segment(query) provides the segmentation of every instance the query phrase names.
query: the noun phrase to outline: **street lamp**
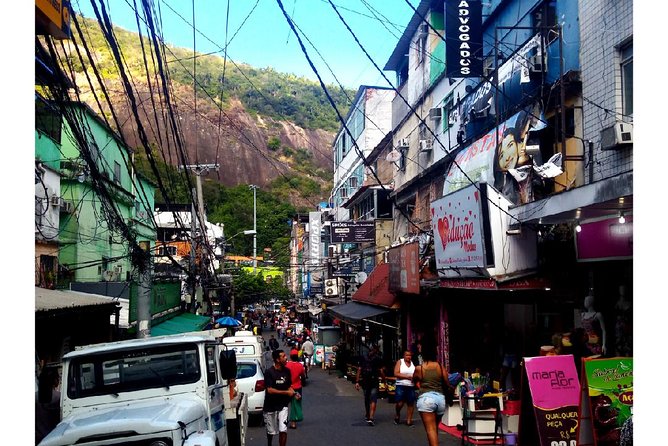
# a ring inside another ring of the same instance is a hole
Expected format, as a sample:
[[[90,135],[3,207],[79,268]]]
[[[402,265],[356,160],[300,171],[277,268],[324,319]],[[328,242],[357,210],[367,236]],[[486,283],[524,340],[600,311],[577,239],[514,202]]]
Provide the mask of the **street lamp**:
[[[228,238],[223,237],[222,250],[222,262],[221,271],[224,271],[225,259],[225,249],[227,242],[231,240],[235,237],[241,234],[248,235],[255,235],[257,230],[243,230],[233,235],[232,237]],[[234,293],[232,293],[230,300],[230,308],[232,317],[235,317],[235,302]]]
[[[257,268],[257,240],[256,213],[257,209],[256,204],[256,197],[257,185],[248,185],[253,191],[253,232],[254,230],[253,239],[253,272],[255,275]]]

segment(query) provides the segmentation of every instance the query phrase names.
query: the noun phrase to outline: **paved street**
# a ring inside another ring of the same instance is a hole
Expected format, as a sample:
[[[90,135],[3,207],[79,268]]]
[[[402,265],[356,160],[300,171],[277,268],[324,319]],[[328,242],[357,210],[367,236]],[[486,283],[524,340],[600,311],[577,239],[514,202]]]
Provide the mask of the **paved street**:
[[[357,392],[351,382],[321,369],[311,369],[308,382],[304,389],[303,407],[304,411],[304,421],[298,424],[297,430],[288,429],[288,445],[295,446],[340,444],[341,445],[351,444],[358,445],[370,444],[388,446],[402,446],[427,443],[426,435],[417,411],[415,411],[414,427],[393,424],[394,406],[385,399],[379,400],[375,417],[376,425],[372,427],[365,424],[363,398],[361,392]],[[264,427],[255,420],[249,428],[247,435],[247,446],[266,446],[266,436]],[[459,439],[439,431],[439,445],[454,446],[460,444]],[[278,446],[278,438],[274,438],[273,446]],[[405,420],[405,407],[402,412],[402,419]],[[269,339],[269,334],[265,332],[265,338]],[[282,344],[281,349],[288,349]]]

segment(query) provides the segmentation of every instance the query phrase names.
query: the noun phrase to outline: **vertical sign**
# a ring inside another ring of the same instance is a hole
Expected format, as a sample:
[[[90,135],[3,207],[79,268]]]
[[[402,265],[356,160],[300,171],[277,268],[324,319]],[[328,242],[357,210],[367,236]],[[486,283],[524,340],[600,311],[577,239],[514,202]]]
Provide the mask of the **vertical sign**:
[[[580,384],[578,378],[574,360],[572,355],[560,355],[556,356],[548,356],[524,358],[529,386],[532,398],[541,446],[561,445],[566,446],[577,446],[579,419]]]
[[[420,294],[419,271],[419,255],[418,257],[419,244],[416,242],[392,248],[388,252],[388,262],[390,266],[389,285],[390,290],[413,294]]]
[[[309,264],[314,265],[319,265],[321,248],[321,237],[320,235],[322,226],[321,219],[321,212],[309,212]]]
[[[479,77],[483,75],[482,17],[482,6],[481,1],[452,0],[445,2],[445,13],[446,19],[445,23],[446,45],[446,76],[455,78],[472,77]]]
[[[616,357],[605,359],[585,359],[584,366],[587,383],[590,406],[590,412],[592,416],[595,442],[598,446],[618,444],[620,437],[625,431],[625,426],[632,414],[633,402],[633,358],[625,357]]]

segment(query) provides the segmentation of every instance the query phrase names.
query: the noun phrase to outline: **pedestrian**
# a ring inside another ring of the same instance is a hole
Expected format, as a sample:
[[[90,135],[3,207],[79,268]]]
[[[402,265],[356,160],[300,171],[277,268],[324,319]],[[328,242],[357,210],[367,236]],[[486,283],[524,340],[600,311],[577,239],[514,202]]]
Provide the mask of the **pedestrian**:
[[[314,345],[310,337],[307,337],[302,346],[303,354],[306,376],[308,379],[308,370],[311,366],[311,362],[314,352]]]
[[[394,368],[394,374],[396,378],[395,403],[395,413],[394,424],[400,424],[400,412],[405,402],[407,408],[407,414],[406,425],[413,427],[413,417],[415,402],[415,391],[412,379],[415,370],[415,366],[412,361],[412,354],[410,350],[405,350],[402,358],[397,361]]]
[[[292,398],[290,403],[289,418],[289,426],[292,430],[297,428],[297,422],[303,421],[303,412],[302,408],[303,388],[302,384],[305,377],[305,369],[299,359],[297,350],[294,349],[290,351],[290,361],[287,362],[286,366],[290,371],[291,375],[292,387],[296,393],[295,398]]]
[[[434,340],[428,339],[422,339],[422,348],[423,364],[416,366],[413,376],[413,381],[419,389],[417,401],[417,409],[422,419],[427,436],[429,446],[438,446],[438,435],[437,426],[438,422],[445,411],[445,397],[442,389],[449,387],[448,376],[444,367],[437,362],[436,344]]]
[[[292,386],[291,375],[290,370],[286,368],[287,358],[283,350],[279,349],[272,352],[273,366],[268,368],[265,372],[265,399],[263,407],[263,414],[266,430],[268,446],[272,446],[272,440],[275,435],[279,435],[279,446],[285,446],[287,441],[288,409],[291,398],[295,396],[295,392]]]
[[[60,379],[58,370],[52,367],[48,367],[44,366],[38,378],[38,390],[36,394],[35,417],[35,436],[37,444],[57,426],[60,421],[60,393],[59,389]]]
[[[273,351],[279,348],[279,344],[277,340],[274,336],[273,333],[270,337],[269,341],[269,345],[272,351]]]
[[[355,387],[357,391],[362,387],[364,396],[365,414],[365,421],[370,426],[375,426],[374,418],[377,400],[379,383],[379,377],[385,380],[385,375],[384,370],[377,346],[375,344],[363,358],[358,367]]]

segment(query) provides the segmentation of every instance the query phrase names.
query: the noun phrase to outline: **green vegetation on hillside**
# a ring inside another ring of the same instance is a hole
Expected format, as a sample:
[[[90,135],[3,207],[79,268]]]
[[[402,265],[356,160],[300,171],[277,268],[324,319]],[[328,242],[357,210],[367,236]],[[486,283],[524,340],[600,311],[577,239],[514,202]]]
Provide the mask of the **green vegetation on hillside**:
[[[211,179],[204,179],[202,189],[208,220],[213,223],[223,223],[230,246],[229,252],[248,256],[252,255],[252,236],[245,236],[242,231],[253,229],[253,191],[246,185],[227,187]],[[257,243],[258,255],[262,254],[264,248],[272,248],[272,258],[280,266],[289,264],[290,223],[297,210],[285,199],[288,189],[295,193],[294,188],[299,187],[300,193],[303,179],[295,176],[291,181],[293,189],[283,183],[271,184],[265,189],[257,189]],[[183,174],[164,162],[158,161],[157,166],[167,190],[170,203],[189,203],[191,199]],[[143,154],[139,153],[135,156],[138,170],[152,181],[157,180]],[[167,201],[160,190],[156,190],[156,203],[166,203]],[[308,186],[303,190],[308,193]],[[310,188],[320,187],[316,184]]]
[[[231,97],[236,97],[242,102],[249,113],[255,113],[278,119],[291,121],[304,128],[336,131],[340,125],[338,119],[319,84],[305,78],[298,77],[292,74],[280,73],[270,68],[255,68],[243,63],[229,60],[225,70],[224,85],[222,81],[224,58],[217,55],[203,55],[197,58],[196,66],[197,82],[207,93],[198,91],[198,95],[206,99],[213,98],[219,103],[222,89],[223,105],[227,104]],[[95,20],[78,17],[81,21],[87,43],[97,55],[96,64],[104,79],[117,78],[118,74],[107,43]],[[114,31],[130,73],[137,79],[145,79],[143,56],[138,34],[116,27]],[[193,86],[192,72],[193,68],[191,50],[166,45],[164,51],[171,80],[176,83],[188,86]],[[344,94],[338,86],[329,85],[328,89],[340,111],[348,109],[350,105],[346,97],[354,97],[355,91],[347,90]],[[74,54],[71,59],[77,72],[82,72],[81,64],[74,61],[78,58]],[[150,42],[145,38],[144,47],[150,48]],[[147,63],[150,69],[154,69],[150,57]]]

